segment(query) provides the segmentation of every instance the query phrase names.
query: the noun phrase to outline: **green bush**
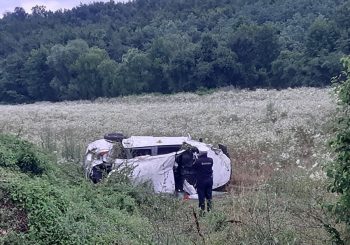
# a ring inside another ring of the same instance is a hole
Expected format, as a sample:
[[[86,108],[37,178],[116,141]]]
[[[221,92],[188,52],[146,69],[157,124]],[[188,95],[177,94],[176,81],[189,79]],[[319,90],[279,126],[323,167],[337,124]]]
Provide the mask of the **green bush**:
[[[18,169],[23,172],[29,174],[40,175],[47,171],[48,167],[45,163],[45,159],[40,151],[34,147],[31,143],[24,141],[18,139],[12,136],[6,135],[0,135],[0,166],[3,167],[10,168],[15,170]]]
[[[337,203],[333,205],[328,205],[329,209],[337,216],[339,221],[344,223],[347,226],[348,234],[350,234],[350,126],[350,113],[349,115],[350,107],[350,56],[342,59],[344,70],[340,76],[334,79],[336,83],[336,88],[337,96],[339,100],[341,115],[338,121],[336,135],[331,143],[332,148],[335,154],[335,159],[328,167],[327,174],[331,182],[329,188],[331,192],[339,193]],[[332,230],[335,242],[339,244],[344,244],[344,242],[350,242],[350,236],[341,237],[337,230]]]
[[[59,221],[66,212],[67,208],[68,200],[64,193],[64,190],[57,186],[52,185],[49,181],[41,178],[30,179],[22,178],[16,180],[12,185],[10,194],[13,201],[17,203],[21,206],[28,212],[29,220],[29,229],[30,227],[29,238],[32,240],[39,240],[43,244],[58,244],[64,240],[69,241],[68,235],[63,232],[64,230]]]

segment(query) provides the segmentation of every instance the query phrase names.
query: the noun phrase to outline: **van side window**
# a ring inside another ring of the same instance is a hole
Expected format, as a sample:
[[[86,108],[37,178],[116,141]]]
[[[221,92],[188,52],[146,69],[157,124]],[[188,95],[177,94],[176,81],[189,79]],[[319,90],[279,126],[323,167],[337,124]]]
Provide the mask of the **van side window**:
[[[135,148],[131,150],[132,157],[143,156],[148,155],[152,155],[152,151],[153,150],[149,149],[142,148],[140,149]]]
[[[157,155],[160,155],[167,154],[179,151],[181,147],[181,145],[173,145],[171,146],[158,146],[158,150]]]

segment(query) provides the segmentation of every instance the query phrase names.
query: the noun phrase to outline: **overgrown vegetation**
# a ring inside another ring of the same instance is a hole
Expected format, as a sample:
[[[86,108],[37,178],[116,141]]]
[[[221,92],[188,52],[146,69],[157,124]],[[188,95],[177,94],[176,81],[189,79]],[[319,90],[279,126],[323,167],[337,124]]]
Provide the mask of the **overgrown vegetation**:
[[[111,2],[82,5],[71,10],[52,12],[46,10],[44,6],[35,6],[29,14],[19,7],[4,16],[0,21],[0,103],[16,103],[48,100],[53,101],[87,99],[153,92],[166,93],[212,89],[217,87],[230,86],[242,88],[282,88],[304,86],[321,86],[328,85],[331,77],[339,73],[341,69],[339,58],[350,53],[348,38],[349,30],[350,0],[282,0],[278,1],[266,0],[253,1],[231,0],[136,0],[124,4]]]
[[[346,224],[349,235],[350,233],[350,109],[350,57],[344,57],[342,60],[344,70],[341,75],[335,78],[337,96],[338,96],[341,114],[338,120],[337,129],[337,134],[331,144],[336,156],[333,162],[328,168],[328,177],[331,179],[330,190],[339,194],[336,204],[330,205],[329,207],[333,214],[334,214],[338,217],[338,221]],[[333,231],[336,240],[339,244],[344,242],[337,232],[338,231]],[[350,242],[350,237],[348,236],[344,238],[346,242]]]
[[[325,227],[336,228],[343,233],[343,228],[336,224],[335,220],[323,211],[321,204],[334,198],[325,191],[323,180],[312,180],[306,170],[296,168],[274,171],[266,183],[256,185],[251,189],[239,193],[231,193],[214,198],[215,202],[214,211],[201,218],[197,215],[197,201],[182,201],[170,196],[154,195],[147,185],[133,186],[122,176],[114,175],[103,183],[94,185],[82,178],[80,170],[73,164],[57,164],[30,143],[20,140],[15,137],[2,135],[0,139],[0,154],[7,155],[10,148],[13,155],[21,155],[23,151],[34,156],[26,164],[35,166],[39,161],[45,167],[41,173],[24,172],[19,168],[4,164],[0,166],[0,244],[203,244],[243,243],[254,244],[328,244],[332,241]]]
[[[58,165],[51,160],[30,143],[8,136],[0,136],[0,155],[4,156],[0,165],[0,193],[1,197],[0,208],[1,219],[0,236],[0,244],[110,244],[114,243],[121,244],[130,244],[151,243],[153,235],[149,221],[140,214],[139,206],[149,194],[146,189],[132,187],[129,183],[116,180],[108,183],[94,186],[83,179],[80,172],[75,165]],[[32,157],[26,159],[26,166],[24,170],[20,167],[22,163],[22,155],[28,155]],[[43,167],[41,172],[34,172],[30,170],[37,169],[38,162]],[[15,219],[19,216],[24,217],[21,224],[17,224]]]

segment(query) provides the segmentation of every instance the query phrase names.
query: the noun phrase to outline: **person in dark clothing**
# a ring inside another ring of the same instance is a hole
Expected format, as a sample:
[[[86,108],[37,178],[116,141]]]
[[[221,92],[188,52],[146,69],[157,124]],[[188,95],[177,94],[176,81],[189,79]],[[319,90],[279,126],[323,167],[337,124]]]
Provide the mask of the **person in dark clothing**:
[[[183,191],[183,187],[184,181],[185,179],[190,185],[194,185],[196,180],[195,173],[193,166],[194,158],[193,151],[190,147],[183,152],[175,157],[175,160],[178,166],[176,167],[174,172],[175,182],[175,186],[176,190],[180,192]]]
[[[213,176],[213,169],[212,171],[213,163],[213,159],[207,156],[207,152],[203,151],[200,151],[198,157],[194,163],[193,166],[196,172],[197,186],[197,190],[199,202],[199,207],[203,213],[205,210],[205,198],[207,201],[207,209],[208,213],[211,210],[212,206],[212,198]]]
[[[193,168],[194,157],[193,152],[191,149],[189,149],[182,153],[182,162],[181,175],[183,176],[183,180],[187,180],[188,183],[192,185],[196,184],[195,183],[195,172]]]

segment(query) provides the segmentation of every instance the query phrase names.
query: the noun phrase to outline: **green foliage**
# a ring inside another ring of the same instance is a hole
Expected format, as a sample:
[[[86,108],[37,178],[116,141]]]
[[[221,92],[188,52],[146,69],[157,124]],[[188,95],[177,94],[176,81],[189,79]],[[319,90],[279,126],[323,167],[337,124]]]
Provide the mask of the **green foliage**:
[[[137,49],[129,49],[127,53],[122,57],[122,62],[118,68],[118,79],[120,79],[120,83],[124,85],[121,87],[125,89],[122,94],[129,93],[141,93],[150,90],[148,86],[154,78],[154,75],[152,71],[152,64],[147,54]]]
[[[96,47],[89,48],[88,44],[84,40],[77,39],[68,42],[66,46],[58,45],[53,46],[47,58],[48,69],[51,70],[54,75],[51,80],[50,85],[57,93],[61,99],[92,99],[103,96],[119,95],[119,91],[114,92],[117,82],[116,63],[110,59],[106,51]]]
[[[336,27],[335,23],[319,17],[313,22],[308,31],[307,36],[307,41],[306,45],[307,51],[311,56],[315,56],[321,52],[333,52],[336,47],[336,43],[340,35],[339,31]]]
[[[344,71],[339,77],[335,78],[336,86],[336,90],[342,112],[337,125],[338,130],[336,135],[331,144],[335,154],[335,159],[328,168],[327,174],[331,182],[329,187],[331,191],[340,194],[336,204],[330,206],[331,210],[337,215],[338,219],[347,225],[348,230],[350,230],[350,117],[349,113],[350,105],[350,57],[346,57],[342,59],[342,61],[344,67]]]
[[[53,74],[46,61],[49,52],[48,49],[41,47],[41,48],[32,50],[24,66],[24,71],[26,75],[26,85],[28,92],[28,96],[33,100],[56,100],[57,96],[55,90],[50,86],[50,82],[52,79]]]
[[[0,103],[19,103],[46,100],[54,101],[65,100],[91,99],[149,92],[171,93],[182,91],[194,91],[202,87],[210,89],[225,86],[231,86],[243,88],[283,88],[301,86],[322,86],[329,85],[330,78],[339,73],[341,69],[338,58],[350,52],[349,38],[350,34],[348,19],[349,1],[343,0],[323,0],[317,3],[312,0],[249,1],[223,0],[184,1],[180,0],[139,0],[128,3],[103,2],[79,6],[72,10],[52,12],[46,10],[44,6],[35,6],[30,14],[26,13],[23,8],[17,8],[11,13],[6,13],[0,21]]]
[[[30,231],[28,235],[29,239],[34,241],[36,240],[43,244],[53,243],[56,244],[62,244],[68,241],[68,237],[64,231],[64,227],[60,224],[59,220],[66,211],[67,201],[63,194],[63,190],[40,178],[31,179],[25,178],[13,182],[12,187],[9,191],[12,199],[15,203],[19,203],[28,213]]]
[[[341,104],[346,113],[349,105],[350,106],[350,59],[349,57],[347,57],[342,59],[343,66],[344,70],[343,72],[338,79],[338,81],[336,79],[335,82],[340,82],[339,83],[339,86],[335,87],[337,88],[337,94]]]
[[[19,140],[11,136],[0,135],[0,167],[8,168],[14,170],[19,170],[25,173],[36,175],[40,175],[47,171],[48,167],[45,163],[42,155],[31,143],[24,141]]]
[[[139,206],[147,203],[144,194],[151,195],[146,187],[134,187],[124,178],[120,178],[116,175],[106,183],[95,185],[84,180],[80,173],[81,170],[71,165],[60,165],[55,168],[46,155],[34,153],[39,150],[28,143],[10,136],[1,135],[0,152],[1,159],[0,170],[0,195],[1,199],[0,206],[0,213],[3,218],[0,223],[1,232],[6,232],[0,236],[0,242],[6,244],[23,244],[23,240],[27,244],[149,244],[152,240],[151,227],[147,220],[140,215]],[[15,210],[22,210],[22,216],[27,217],[22,221],[22,225],[27,226],[27,230],[19,230],[14,222],[19,211]],[[30,169],[25,171],[17,165],[22,154],[27,162],[32,164]],[[52,171],[41,171],[39,176],[34,166],[39,163]],[[35,157],[27,159],[28,151]],[[3,217],[3,213],[8,214]]]

